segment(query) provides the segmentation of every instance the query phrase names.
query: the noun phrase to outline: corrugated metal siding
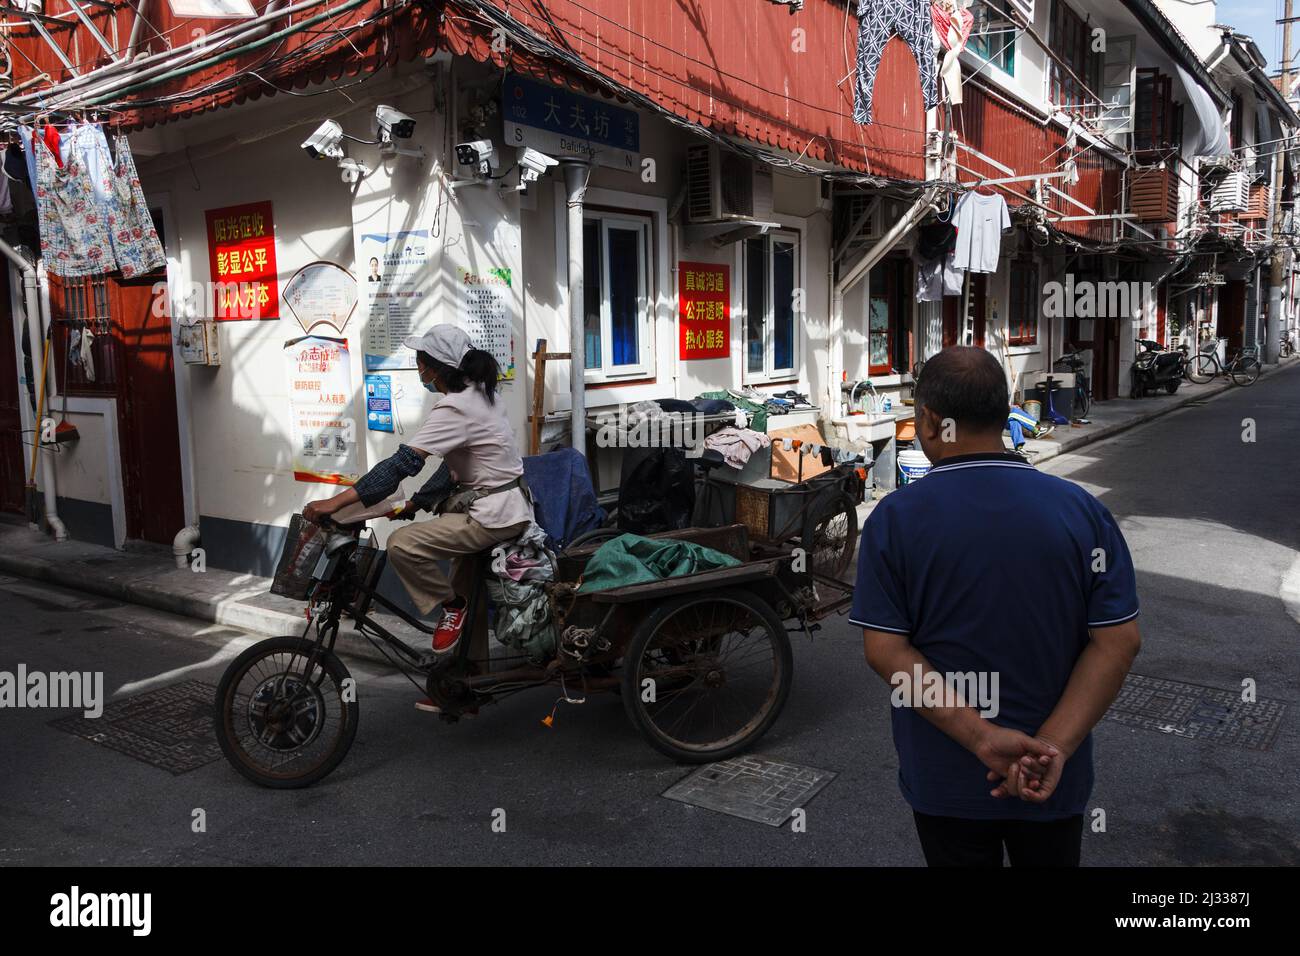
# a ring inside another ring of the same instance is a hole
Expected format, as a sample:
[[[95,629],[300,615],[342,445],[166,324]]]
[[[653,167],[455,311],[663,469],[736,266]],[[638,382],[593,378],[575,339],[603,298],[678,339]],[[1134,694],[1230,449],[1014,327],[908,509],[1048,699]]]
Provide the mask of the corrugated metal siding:
[[[890,42],[877,75],[874,124],[864,127],[852,123],[857,21],[841,3],[813,0],[795,17],[783,7],[753,0],[721,0],[693,4],[645,3],[640,0],[551,0],[545,5],[509,6],[509,13],[529,30],[581,57],[589,66],[687,120],[795,153],[877,175],[911,179],[924,179],[924,114],[916,63],[906,45],[896,39]],[[473,19],[453,19],[447,24],[453,50],[505,66],[514,52],[493,53],[488,32]],[[802,51],[796,50],[796,29],[802,30]]]
[[[992,159],[1014,170],[1016,176],[1058,171],[1068,154],[1064,149],[1065,131],[1054,123],[1043,125],[1026,111],[1010,106],[968,82],[964,89],[963,103],[954,109],[954,127],[963,142]],[[1099,214],[1122,212],[1122,163],[1092,148],[1077,158],[1080,182],[1068,188],[1060,179],[1048,181],[1055,187]],[[1111,221],[1059,223],[1056,228],[1075,236],[1097,240],[1110,239],[1114,226]],[[959,162],[991,178],[999,178],[1009,175],[965,152],[958,156]],[[1064,216],[1086,215],[1086,211],[1050,193],[1045,205]],[[1024,204],[1026,199],[1013,193],[1024,193],[1029,183],[1020,183],[1001,187],[1010,206]]]
[[[891,41],[879,68],[874,98],[876,123],[862,128],[851,121],[857,19],[841,1],[811,0],[793,17],[785,7],[756,0],[715,0],[688,4],[621,0],[560,0],[524,5],[492,0],[532,32],[572,52],[598,71],[688,120],[798,154],[875,175],[912,179],[924,178],[924,114],[915,60],[900,39]],[[438,10],[406,9],[335,42],[328,42],[295,67],[265,76],[281,87],[302,87],[309,82],[371,72],[396,61],[429,55],[438,46],[557,82],[582,82],[514,45],[500,55],[491,49],[491,27],[469,9],[450,1],[443,21]],[[271,94],[273,89],[250,77],[237,89],[205,94],[201,99],[128,114],[128,123],[146,125]],[[136,94],[151,98],[196,90],[241,70],[255,69],[268,58],[266,48]],[[177,44],[190,40],[195,30],[211,31],[231,25],[231,21],[176,19],[165,2],[149,5],[149,21]],[[37,67],[59,80],[68,76],[51,50],[30,30],[10,30],[10,38]],[[55,35],[73,62],[91,64],[105,59],[84,29],[58,28]],[[110,18],[117,18],[117,35],[124,45],[135,13],[124,6],[113,13],[97,7],[96,24],[111,38]],[[319,28],[286,38],[275,54],[281,56],[328,39],[328,32]],[[345,30],[380,11],[379,2],[369,2],[327,23]],[[37,72],[20,54],[14,60],[16,83]],[[67,10],[65,0],[46,0],[48,14]],[[163,49],[162,42],[147,28],[151,52]],[[800,53],[795,29],[804,31]],[[316,11],[296,15],[299,22]]]

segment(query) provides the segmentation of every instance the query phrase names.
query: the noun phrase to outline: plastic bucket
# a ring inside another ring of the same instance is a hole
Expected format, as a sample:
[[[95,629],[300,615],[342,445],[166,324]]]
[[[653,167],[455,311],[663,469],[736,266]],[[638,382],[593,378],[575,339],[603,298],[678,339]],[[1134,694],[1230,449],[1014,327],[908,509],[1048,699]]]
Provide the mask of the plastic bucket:
[[[1042,406],[1040,401],[1036,400],[1029,400],[1024,402],[1024,411],[1036,422],[1041,422],[1041,410]]]
[[[898,453],[897,457],[899,473],[899,486],[906,485],[925,476],[932,465],[921,450],[909,449]]]

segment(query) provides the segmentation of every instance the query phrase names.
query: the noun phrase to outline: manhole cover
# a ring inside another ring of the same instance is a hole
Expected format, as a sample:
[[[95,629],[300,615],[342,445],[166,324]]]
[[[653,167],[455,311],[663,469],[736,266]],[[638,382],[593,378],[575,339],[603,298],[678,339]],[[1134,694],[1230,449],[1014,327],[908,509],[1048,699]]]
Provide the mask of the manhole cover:
[[[787,822],[795,809],[803,808],[837,775],[832,772],[785,763],[755,756],[743,756],[701,767],[665,791],[663,797],[777,827]]]
[[[1159,732],[1263,751],[1271,749],[1285,713],[1286,704],[1280,701],[1260,699],[1249,703],[1241,701],[1241,693],[1186,683],[1130,674],[1106,716],[1121,723]]]
[[[178,775],[196,769],[220,758],[221,752],[213,730],[213,703],[216,686],[202,682],[190,680],[109,703],[100,717],[91,719],[78,715],[55,720],[49,725]]]

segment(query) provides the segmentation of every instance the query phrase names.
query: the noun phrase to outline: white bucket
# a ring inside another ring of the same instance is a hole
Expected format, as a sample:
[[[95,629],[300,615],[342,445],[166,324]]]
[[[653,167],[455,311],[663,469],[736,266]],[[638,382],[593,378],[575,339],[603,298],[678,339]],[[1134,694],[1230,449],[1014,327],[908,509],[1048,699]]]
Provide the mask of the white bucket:
[[[900,486],[908,484],[923,477],[928,473],[931,463],[920,450],[906,450],[898,453],[897,458],[900,478],[899,482]]]

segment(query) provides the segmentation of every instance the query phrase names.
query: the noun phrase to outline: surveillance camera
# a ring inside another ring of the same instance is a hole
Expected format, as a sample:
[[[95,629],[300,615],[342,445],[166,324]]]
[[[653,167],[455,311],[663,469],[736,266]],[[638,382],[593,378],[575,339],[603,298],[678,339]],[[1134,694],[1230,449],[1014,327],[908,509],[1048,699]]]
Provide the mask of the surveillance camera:
[[[391,106],[385,105],[376,106],[375,117],[381,142],[386,142],[409,139],[413,136],[415,125],[414,119]]]
[[[550,168],[558,165],[558,160],[532,148],[526,148],[519,160],[521,168],[520,179],[521,183],[529,183],[535,181]]]
[[[344,155],[341,145],[344,135],[341,127],[336,121],[327,120],[318,127],[308,139],[301,144],[301,148],[313,159],[331,158],[340,160]]]
[[[487,140],[473,141],[456,145],[456,153],[459,164],[466,166],[475,166],[478,174],[484,176],[490,175],[492,160],[494,156],[494,147],[491,141]]]

